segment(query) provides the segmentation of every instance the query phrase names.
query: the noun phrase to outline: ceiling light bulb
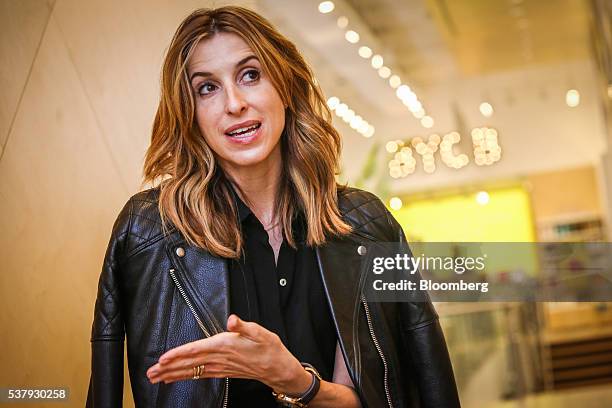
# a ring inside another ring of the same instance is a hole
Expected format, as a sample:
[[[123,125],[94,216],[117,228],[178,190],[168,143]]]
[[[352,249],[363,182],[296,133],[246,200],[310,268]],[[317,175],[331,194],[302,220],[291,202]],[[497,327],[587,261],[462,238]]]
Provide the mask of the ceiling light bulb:
[[[392,75],[389,79],[389,84],[392,88],[396,88],[400,86],[401,85],[401,81],[400,77],[396,75]]]
[[[365,46],[361,46],[358,51],[359,55],[363,58],[367,58],[366,59],[371,57],[373,52],[372,51],[369,47]]]
[[[382,67],[384,62],[383,59],[383,57],[377,54],[372,57],[371,64],[373,68],[378,69]]]
[[[396,96],[402,100],[407,99],[413,99],[413,95],[415,98],[416,96],[407,85],[400,85],[396,90]]]
[[[388,67],[384,66],[378,70],[378,72],[379,76],[384,79],[388,78],[391,74],[391,70]]]
[[[333,110],[338,106],[340,102],[338,98],[334,96],[332,96],[327,100],[327,104],[330,109]]]
[[[434,124],[434,121],[432,117],[428,116],[423,116],[425,117],[421,118],[421,125],[426,128],[432,128]]]
[[[333,2],[331,1],[324,1],[320,3],[318,7],[319,12],[323,13],[324,14],[329,13],[334,10],[335,6]]]
[[[346,113],[349,109],[347,105],[343,103],[340,103],[336,108],[336,114],[341,117]]]
[[[348,30],[345,34],[345,39],[349,42],[354,44],[358,42],[359,42],[360,37],[358,33],[352,30]]]
[[[489,194],[485,191],[481,191],[476,194],[476,199],[477,203],[481,205],[485,205],[489,203],[490,198]]]
[[[400,198],[398,197],[392,197],[390,200],[389,204],[391,208],[391,209],[396,210],[396,211],[401,209],[403,204]]]
[[[385,147],[387,152],[389,153],[393,153],[397,151],[398,149],[398,144],[394,141],[388,141]]]
[[[580,93],[575,89],[571,89],[567,91],[566,96],[566,104],[570,107],[575,107],[579,105],[580,101]]]
[[[344,16],[340,16],[337,20],[337,26],[342,29],[346,28],[348,25],[348,18]]]
[[[414,117],[418,119],[422,119],[426,114],[425,110],[423,109],[421,109],[415,112],[412,112]]]
[[[492,116],[494,111],[492,106],[491,104],[487,102],[482,102],[484,103],[481,103],[479,108],[482,115],[488,118]]]

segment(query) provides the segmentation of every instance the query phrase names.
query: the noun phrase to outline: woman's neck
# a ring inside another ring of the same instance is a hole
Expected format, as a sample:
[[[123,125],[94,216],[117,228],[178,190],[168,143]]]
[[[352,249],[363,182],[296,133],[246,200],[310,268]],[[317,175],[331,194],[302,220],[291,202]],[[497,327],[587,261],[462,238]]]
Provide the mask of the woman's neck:
[[[275,157],[274,151],[269,158],[254,166],[242,167],[234,166],[223,169],[229,174],[232,181],[239,187],[236,191],[240,197],[249,207],[254,214],[260,221],[267,230],[277,223],[274,207],[279,188],[282,165],[280,155]]]

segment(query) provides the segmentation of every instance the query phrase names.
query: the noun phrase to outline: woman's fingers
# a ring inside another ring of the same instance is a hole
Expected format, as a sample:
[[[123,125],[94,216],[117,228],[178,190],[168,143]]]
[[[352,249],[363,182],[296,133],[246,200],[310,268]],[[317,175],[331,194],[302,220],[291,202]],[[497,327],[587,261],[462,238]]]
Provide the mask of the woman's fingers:
[[[239,373],[229,368],[219,364],[212,364],[208,365],[204,365],[199,375],[199,379],[210,378],[223,378],[227,377],[231,378],[233,377],[250,378],[244,373]],[[160,382],[169,383],[184,380],[193,380],[196,371],[193,367],[185,369],[179,369],[163,373],[150,379],[153,384]]]
[[[238,342],[238,335],[229,333],[222,333],[203,339],[181,345],[166,352],[159,358],[159,361],[162,365],[171,363],[174,360],[201,357],[205,355],[222,351],[227,345],[234,346],[237,340]]]
[[[237,315],[233,314],[228,317],[227,327],[228,331],[240,334],[242,336],[250,339],[255,341],[261,337],[267,330],[258,324],[253,322],[248,322],[240,319]]]

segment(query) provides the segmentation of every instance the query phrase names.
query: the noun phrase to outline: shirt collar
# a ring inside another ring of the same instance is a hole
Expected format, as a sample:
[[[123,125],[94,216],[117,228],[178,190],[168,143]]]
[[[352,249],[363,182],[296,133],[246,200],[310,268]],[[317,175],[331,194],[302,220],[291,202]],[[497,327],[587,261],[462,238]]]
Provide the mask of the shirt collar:
[[[252,212],[248,206],[242,201],[236,192],[234,188],[230,182],[230,189],[233,194],[237,208],[238,215],[240,222],[243,222]]]
[[[240,198],[236,192],[234,188],[230,182],[230,189],[234,196],[237,207],[238,216],[241,223],[245,221],[252,213],[250,209]],[[301,242],[305,240],[305,220],[303,214],[300,212],[295,220],[294,219],[293,226],[295,235],[294,238]]]

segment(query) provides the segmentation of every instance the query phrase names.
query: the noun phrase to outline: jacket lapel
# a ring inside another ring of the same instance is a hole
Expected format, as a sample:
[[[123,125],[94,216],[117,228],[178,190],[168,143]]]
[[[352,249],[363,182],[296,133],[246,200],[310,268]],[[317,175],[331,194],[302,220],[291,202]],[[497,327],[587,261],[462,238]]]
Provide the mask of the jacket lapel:
[[[177,231],[166,237],[166,251],[176,269],[176,275],[183,283],[183,288],[192,303],[203,320],[211,325],[212,335],[226,330],[226,325],[229,314],[229,273],[226,259],[213,256],[209,252],[188,244]]]

